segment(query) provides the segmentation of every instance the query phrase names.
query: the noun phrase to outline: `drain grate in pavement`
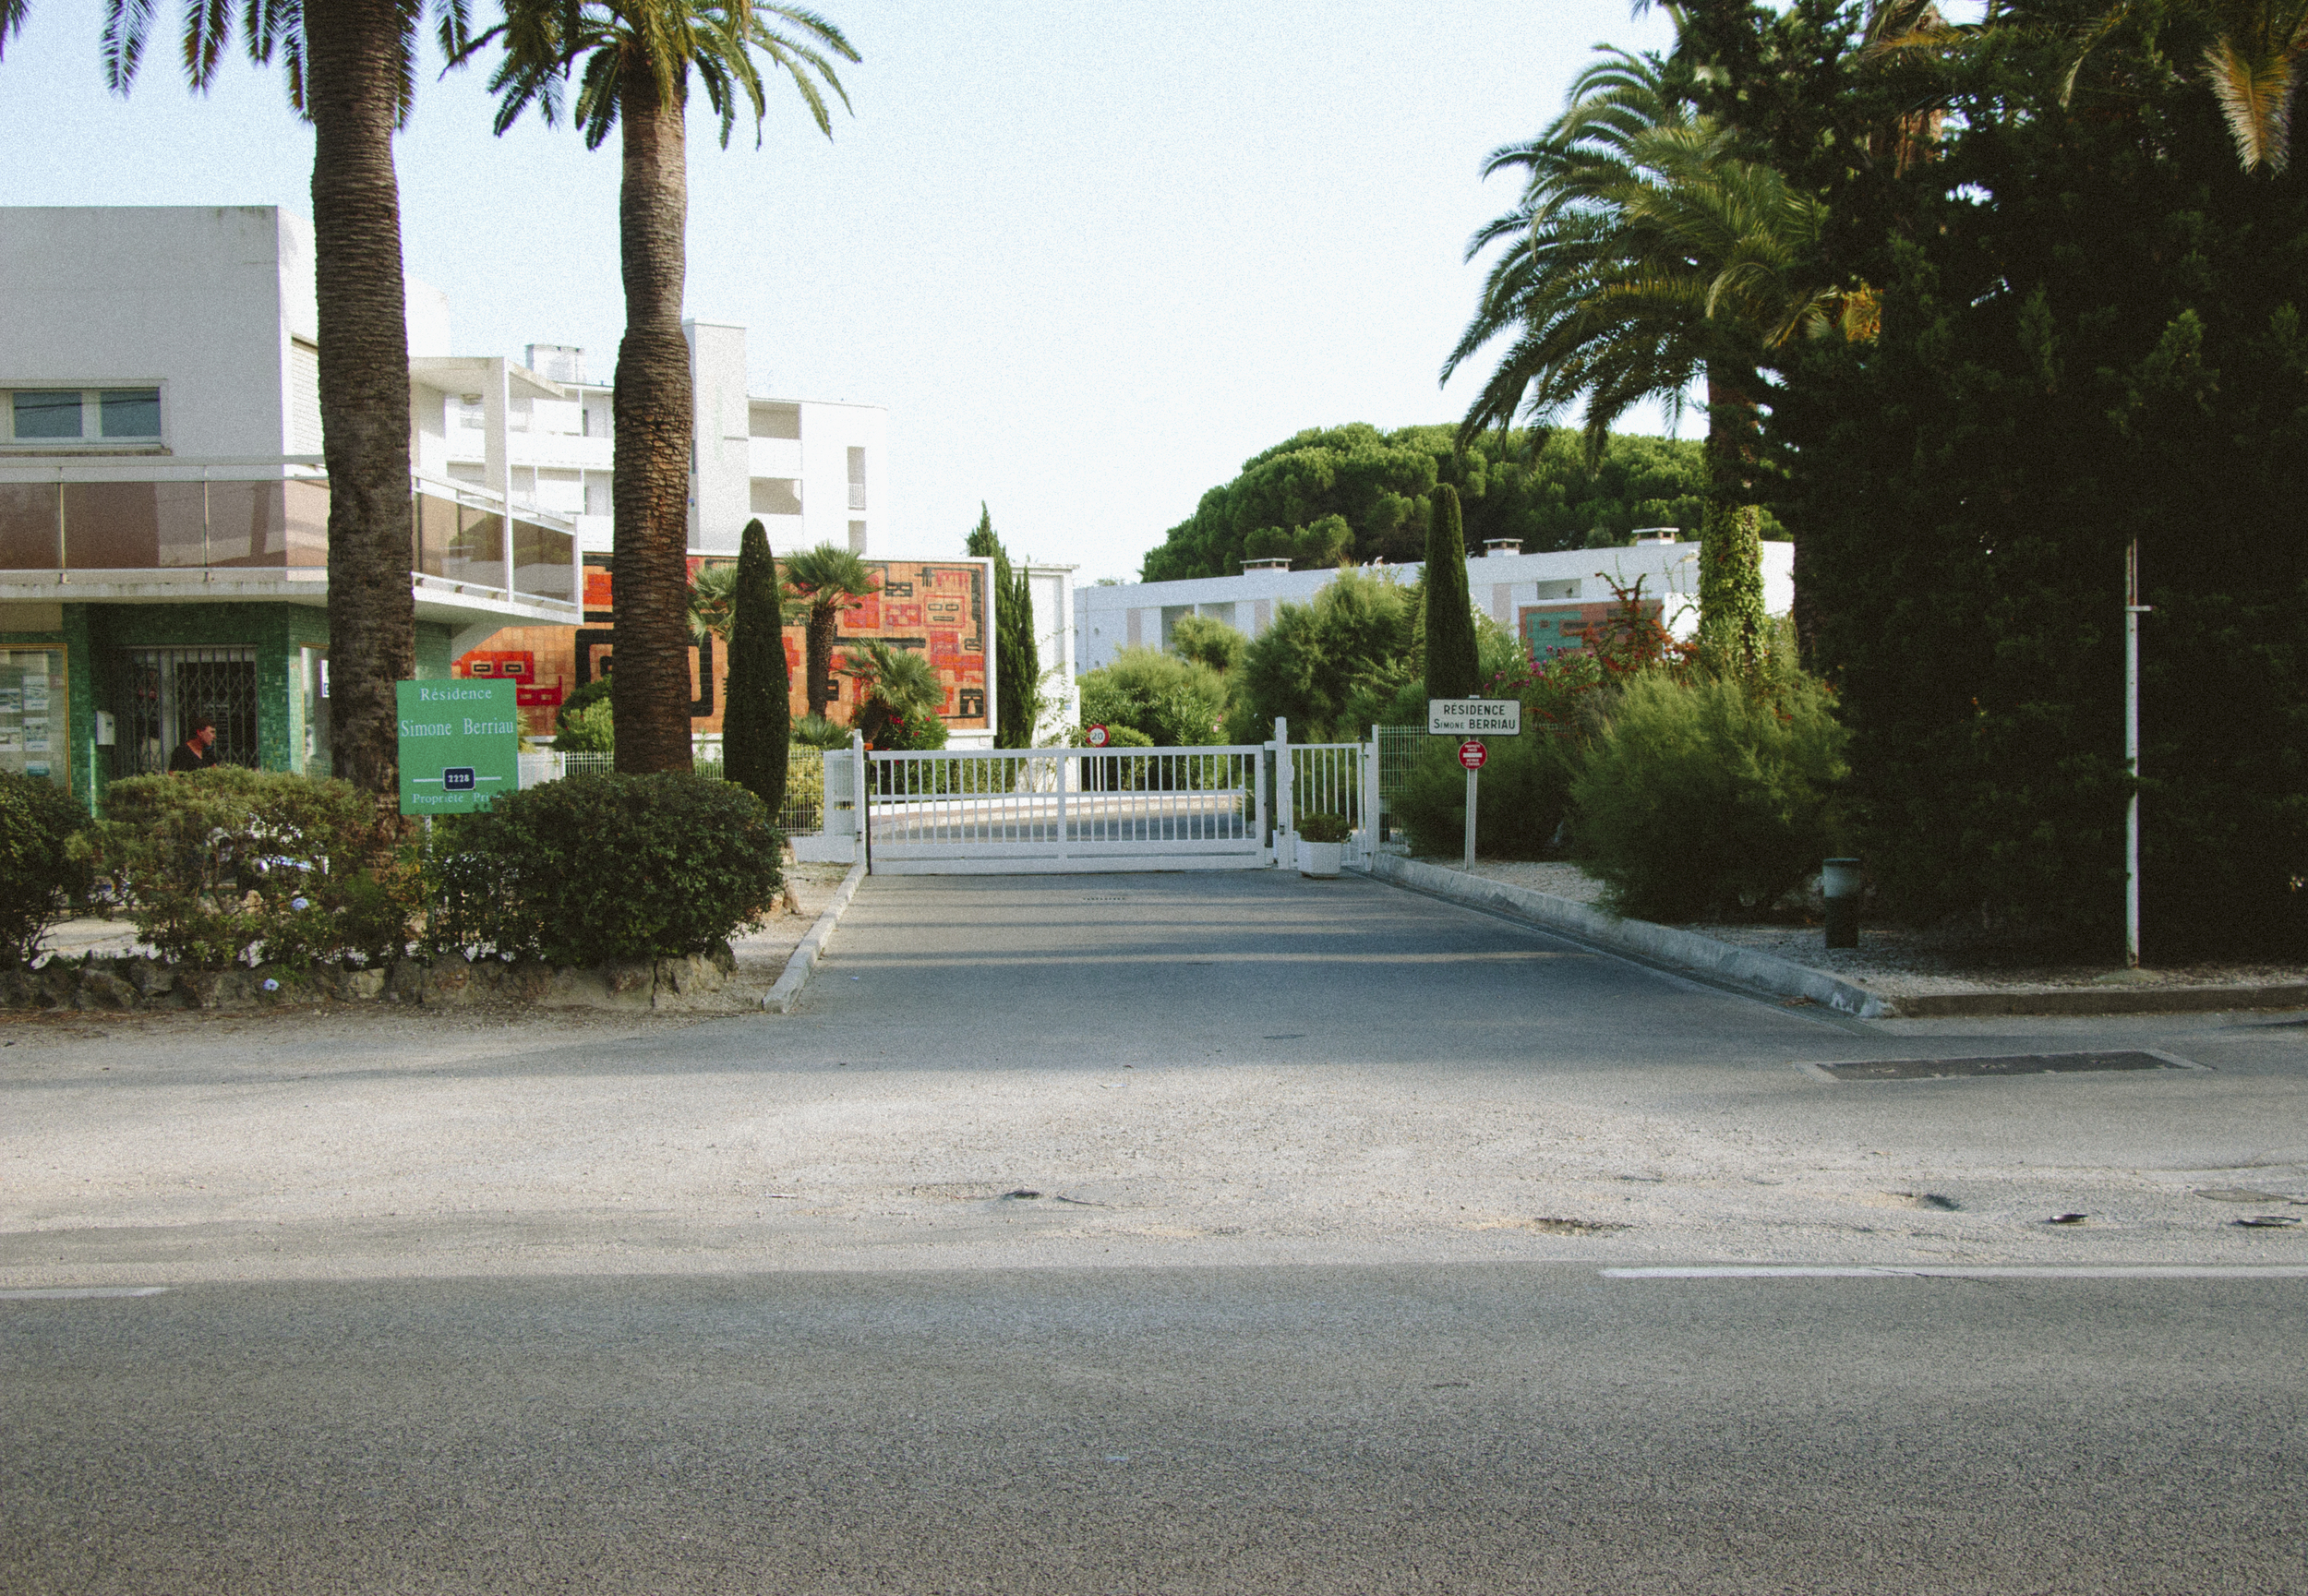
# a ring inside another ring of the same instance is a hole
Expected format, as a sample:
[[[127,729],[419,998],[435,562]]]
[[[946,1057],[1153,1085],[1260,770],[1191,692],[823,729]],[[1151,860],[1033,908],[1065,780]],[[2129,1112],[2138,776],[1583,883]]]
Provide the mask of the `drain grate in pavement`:
[[[2190,1067],[2167,1057],[2145,1051],[2082,1051],[2074,1052],[1941,1059],[1869,1060],[1823,1064],[1821,1068],[1840,1080],[1906,1080],[2070,1073],[2085,1073],[2182,1069]]]

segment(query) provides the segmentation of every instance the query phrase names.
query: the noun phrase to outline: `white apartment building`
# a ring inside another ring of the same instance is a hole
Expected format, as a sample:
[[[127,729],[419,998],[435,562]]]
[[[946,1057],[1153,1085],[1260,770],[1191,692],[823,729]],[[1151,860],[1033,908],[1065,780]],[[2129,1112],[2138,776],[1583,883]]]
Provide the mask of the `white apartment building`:
[[[47,776],[89,801],[112,777],[157,769],[198,717],[213,720],[225,761],[275,770],[328,771],[328,482],[320,454],[318,323],[311,228],[273,207],[0,208],[0,767]],[[409,581],[415,611],[416,675],[447,678],[456,656],[505,627],[572,628],[581,623],[583,574],[573,523],[448,474],[420,454],[412,483]],[[448,354],[447,306],[439,293],[410,283],[412,348],[421,367]],[[498,390],[529,402],[564,398],[560,388],[501,371]],[[438,411],[439,366],[411,380],[412,412]],[[499,436],[482,452],[509,453]]]
[[[691,319],[683,324],[691,352],[695,413],[688,549],[695,556],[734,557],[746,521],[760,517],[778,554],[828,542],[867,555],[874,534],[889,525],[885,408],[749,393],[745,328]],[[434,390],[411,415],[419,467],[572,520],[584,554],[608,554],[612,546],[613,389],[579,347],[532,342],[523,363],[489,358],[412,357],[413,371]]]
[[[1699,544],[1668,535],[1624,546],[1523,554],[1513,542],[1496,542],[1469,564],[1469,586],[1475,607],[1517,634],[1532,651],[1571,644],[1615,602],[1612,583],[1631,588],[1640,578],[1645,602],[1659,601],[1661,619],[1680,638],[1696,630]],[[1339,573],[1333,569],[1291,570],[1287,560],[1252,560],[1235,576],[1083,587],[1075,590],[1076,661],[1082,672],[1102,668],[1121,647],[1168,647],[1176,622],[1187,614],[1217,618],[1254,638],[1270,627],[1281,604],[1308,602]],[[1793,546],[1785,542],[1762,545],[1766,610],[1777,616],[1793,605]],[[1360,573],[1413,583],[1423,567],[1415,564],[1363,567]]]

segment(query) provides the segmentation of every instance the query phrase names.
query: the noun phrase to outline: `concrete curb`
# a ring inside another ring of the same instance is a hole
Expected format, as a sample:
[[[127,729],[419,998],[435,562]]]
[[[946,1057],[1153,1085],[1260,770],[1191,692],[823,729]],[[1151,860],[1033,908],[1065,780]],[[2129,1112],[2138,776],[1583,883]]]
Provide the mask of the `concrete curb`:
[[[1713,976],[1773,996],[1803,998],[1859,1019],[1891,1018],[1894,1012],[1881,996],[1853,983],[1772,955],[1726,944],[1695,933],[1618,917],[1568,899],[1389,854],[1378,854],[1365,867],[1370,875],[1469,906],[1499,911],[1566,932],[1593,944]]]
[[[1894,999],[1896,1016],[1906,1018],[2012,1015],[2100,1015],[2196,1013],[2308,1008],[2308,984],[2246,987],[2189,986],[2131,988],[2119,986],[2029,990],[1915,994]]]
[[[2083,988],[1931,993],[1889,998],[1833,976],[1772,955],[1726,944],[1700,934],[1619,917],[1566,899],[1390,854],[1373,858],[1366,873],[1450,900],[1513,915],[1596,944],[1713,976],[1771,995],[1806,998],[1859,1019],[2032,1015],[2111,1015],[2308,1008],[2308,985]]]
[[[763,1009],[788,1014],[825,949],[835,929],[868,871],[862,860],[851,868],[824,910],[789,957],[779,978],[761,1002]]]

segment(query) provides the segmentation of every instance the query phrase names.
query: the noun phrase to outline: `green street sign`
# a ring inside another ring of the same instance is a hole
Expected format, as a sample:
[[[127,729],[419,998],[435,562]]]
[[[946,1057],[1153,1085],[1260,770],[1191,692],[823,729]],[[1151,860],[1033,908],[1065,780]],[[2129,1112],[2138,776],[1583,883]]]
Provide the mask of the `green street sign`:
[[[439,814],[487,810],[496,796],[518,787],[518,717],[512,680],[452,679],[396,682],[401,810],[404,814]]]

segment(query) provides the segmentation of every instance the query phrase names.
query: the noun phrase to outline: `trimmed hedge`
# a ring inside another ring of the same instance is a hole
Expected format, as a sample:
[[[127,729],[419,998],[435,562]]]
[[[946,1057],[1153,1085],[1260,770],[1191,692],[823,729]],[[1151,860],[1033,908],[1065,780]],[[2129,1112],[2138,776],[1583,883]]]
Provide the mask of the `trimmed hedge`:
[[[83,854],[127,906],[140,936],[167,956],[198,967],[339,958],[352,953],[373,962],[401,956],[419,889],[414,872],[399,855],[403,823],[345,781],[221,766],[187,774],[134,777],[113,782],[104,794],[104,818],[86,833]]]
[[[535,956],[559,965],[588,966],[704,953],[764,918],[779,890],[781,837],[762,800],[739,786],[682,773],[579,775],[499,797],[487,812],[442,818],[436,825],[427,868],[438,886],[432,940],[438,949],[486,947],[502,955]]]

